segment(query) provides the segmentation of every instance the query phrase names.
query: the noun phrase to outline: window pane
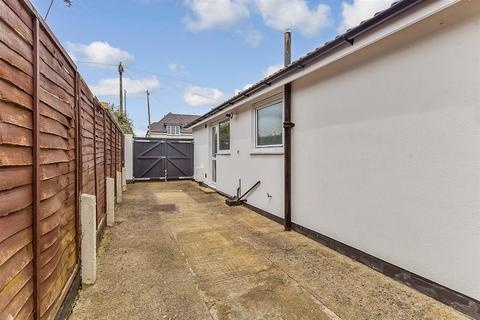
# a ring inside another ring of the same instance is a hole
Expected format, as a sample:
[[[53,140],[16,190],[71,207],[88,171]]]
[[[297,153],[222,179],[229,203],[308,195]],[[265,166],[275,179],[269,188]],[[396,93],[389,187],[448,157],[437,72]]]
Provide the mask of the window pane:
[[[211,147],[212,153],[212,155],[214,158],[217,153],[217,127],[212,127],[212,149]]]
[[[282,145],[282,103],[279,103],[263,108],[257,110],[257,146]]]
[[[230,150],[230,121],[226,121],[219,124],[219,150]]]
[[[168,136],[169,135],[180,135],[180,126],[167,125],[166,128]]]

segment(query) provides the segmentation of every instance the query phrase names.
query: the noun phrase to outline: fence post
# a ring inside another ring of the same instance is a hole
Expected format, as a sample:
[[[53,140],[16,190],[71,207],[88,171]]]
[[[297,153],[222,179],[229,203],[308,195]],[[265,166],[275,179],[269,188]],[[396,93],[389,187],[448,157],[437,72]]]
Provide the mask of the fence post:
[[[110,119],[110,174],[113,179],[114,175],[114,150],[113,146],[114,136],[113,125],[113,121]],[[110,117],[110,113],[109,116]]]
[[[126,175],[125,153],[125,146],[126,142],[125,141],[125,134],[122,133],[121,137],[122,139],[121,147],[122,167],[122,191],[126,191],[127,190]]]
[[[96,139],[97,141],[96,134],[96,107],[97,109],[96,101],[94,98],[92,102],[93,108],[93,147],[94,167],[94,182],[95,194],[96,200],[98,196],[98,191],[97,172],[97,151],[96,144],[97,146]],[[96,201],[97,205],[99,203]],[[98,207],[95,208],[98,210]],[[97,220],[98,219],[94,220],[97,221]],[[95,227],[98,228],[98,226]]]
[[[117,155],[116,150],[117,146],[116,145],[117,137],[117,133],[115,125],[115,122],[112,116],[112,121],[111,121],[114,138],[112,145],[113,156],[112,163],[112,176],[115,182],[116,179],[117,165]],[[115,185],[115,197],[119,196],[118,195],[117,190]]]
[[[104,190],[105,196],[104,194],[105,211],[106,211],[105,214],[107,213],[107,209],[106,209],[107,203],[106,178],[107,180],[107,156],[106,137],[106,111],[104,108],[102,113],[103,115],[103,129],[104,137],[103,135],[104,143],[104,151],[103,155],[104,161],[104,173],[103,177],[104,181]]]
[[[96,279],[96,196],[88,194],[81,194],[81,208],[80,212],[81,216],[81,228],[82,236],[81,240],[82,250],[81,254],[82,256],[81,262],[82,278],[82,283],[87,284],[93,284]]]
[[[113,226],[114,224],[114,216],[115,198],[114,194],[115,184],[114,179],[110,177],[106,177],[106,203],[107,225],[109,226]]]
[[[40,29],[38,17],[34,15],[33,46],[33,108],[32,112],[33,146],[32,162],[33,180],[33,242],[33,275],[34,287],[33,291],[34,299],[34,315],[35,319],[40,319],[41,314],[41,306],[40,302],[41,294],[39,293],[40,281],[39,275],[40,265],[39,261],[40,257],[40,249],[39,245],[40,241],[40,221],[39,217],[40,199],[40,167],[39,122],[40,113],[39,110],[39,81],[40,77],[39,68],[39,35]]]
[[[80,209],[80,197],[82,189],[82,136],[81,127],[80,84],[80,74],[76,70],[75,77],[75,90],[74,95],[76,126],[76,193],[76,244],[77,262],[78,266],[81,266],[81,232]]]

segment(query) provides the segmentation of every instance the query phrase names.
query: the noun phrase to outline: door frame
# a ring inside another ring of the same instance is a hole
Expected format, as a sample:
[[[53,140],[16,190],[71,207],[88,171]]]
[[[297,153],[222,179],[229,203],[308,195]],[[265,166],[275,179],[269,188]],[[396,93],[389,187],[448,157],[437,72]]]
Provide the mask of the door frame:
[[[211,179],[211,183],[215,186],[217,182],[218,174],[217,165],[218,143],[218,125],[212,125],[210,131],[210,159]]]

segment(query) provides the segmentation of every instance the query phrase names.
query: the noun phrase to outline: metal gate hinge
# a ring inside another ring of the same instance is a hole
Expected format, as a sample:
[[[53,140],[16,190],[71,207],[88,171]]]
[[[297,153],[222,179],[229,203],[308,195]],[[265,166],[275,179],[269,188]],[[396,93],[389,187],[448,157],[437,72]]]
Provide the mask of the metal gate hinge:
[[[286,121],[284,122],[283,123],[283,128],[293,128],[295,125],[296,124],[290,121]]]

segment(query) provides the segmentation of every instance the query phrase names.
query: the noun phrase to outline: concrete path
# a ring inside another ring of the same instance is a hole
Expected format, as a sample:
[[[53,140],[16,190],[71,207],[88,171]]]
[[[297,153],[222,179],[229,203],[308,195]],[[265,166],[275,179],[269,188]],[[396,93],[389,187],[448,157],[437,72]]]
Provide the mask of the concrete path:
[[[191,182],[170,182],[166,183],[138,183],[130,185],[117,212],[118,219],[115,226],[106,230],[99,249],[97,283],[82,289],[71,319],[298,319],[402,319],[467,319],[459,313],[421,294],[335,252],[295,232],[284,232],[282,226],[242,207],[226,207],[223,197]]]

